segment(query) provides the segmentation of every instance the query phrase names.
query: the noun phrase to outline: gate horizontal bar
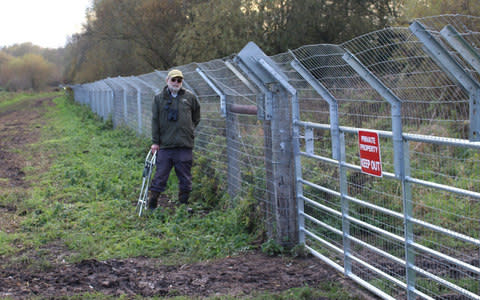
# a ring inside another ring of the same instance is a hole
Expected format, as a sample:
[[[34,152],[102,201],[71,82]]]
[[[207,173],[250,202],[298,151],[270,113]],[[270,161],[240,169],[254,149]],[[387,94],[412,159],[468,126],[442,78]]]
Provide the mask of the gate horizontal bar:
[[[405,266],[405,261],[386,252],[363,241],[353,236],[349,235],[346,236],[352,241],[362,246],[395,262],[401,265]],[[320,226],[324,227],[324,228],[333,232],[341,236],[344,235],[342,231],[316,219],[316,218],[305,213],[301,214],[306,218]]]
[[[323,255],[318,252],[312,248],[307,245],[304,245],[306,249],[310,251],[310,253],[311,253],[318,258],[319,258],[330,266],[337,270],[338,272],[342,273],[344,272],[344,268],[335,262]]]
[[[432,279],[438,283],[443,285],[459,293],[472,299],[478,299],[480,300],[480,296],[473,293],[454,284],[435,275],[420,268],[416,266],[412,266],[412,269],[416,272],[421,274],[428,278]]]
[[[464,268],[474,273],[479,274],[480,274],[480,268],[474,266],[466,263],[462,261],[444,254],[440,252],[436,251],[424,246],[414,242],[413,241],[412,246],[435,256],[438,258],[449,261],[451,263],[455,264]]]
[[[419,249],[436,257],[450,262],[476,274],[480,274],[480,269],[455,258],[445,255],[442,253],[431,249],[415,242],[411,244],[416,248]],[[480,241],[459,233],[455,232],[415,219],[411,219],[412,222],[430,228],[436,227],[436,231],[471,243],[480,246]],[[400,219],[404,219],[401,214],[383,208],[378,210],[376,205],[370,204],[352,197],[347,197],[350,201],[354,200],[356,203],[387,213]],[[341,231],[331,226],[324,223],[305,213],[302,214],[310,220],[323,227],[340,235],[344,234]],[[350,239],[358,243],[362,243],[366,247],[371,247],[366,245],[361,241],[349,235]],[[333,194],[339,194],[331,190],[324,188],[324,191]],[[381,251],[381,250],[370,249],[376,252]],[[342,215],[339,211],[338,214],[336,215]],[[319,204],[322,209],[323,205]],[[312,199],[309,203],[312,203]],[[330,209],[329,212],[333,212]]]
[[[350,258],[355,261],[362,265],[368,269],[397,284],[406,289],[406,284],[391,276],[387,274],[375,267],[367,263],[365,263],[360,259],[352,255],[349,255]],[[446,285],[451,288],[456,290],[462,294],[467,296],[474,295],[468,291],[457,287],[453,288],[451,284],[447,281],[429,272],[424,270],[417,267],[413,267],[415,271],[420,273],[427,277],[432,279],[436,281],[441,284]],[[349,236],[352,241],[359,242],[364,245],[370,246],[368,248],[375,251],[377,253],[385,256],[400,264],[405,265],[405,261],[395,257],[381,250],[367,244],[353,237]],[[315,234],[303,228],[302,230],[309,236],[311,237],[339,253],[343,254],[343,250],[339,248],[331,243],[326,241]],[[328,258],[320,254],[316,251],[307,245],[304,246],[316,256],[320,258],[339,271],[343,273],[343,269],[337,264]],[[426,299],[435,299],[419,291],[414,289],[414,293]],[[475,300],[480,298],[474,297]],[[349,276],[354,274],[346,274]],[[322,256],[315,255],[317,254]],[[325,261],[328,260],[329,262]]]
[[[415,224],[420,225],[427,228],[447,235],[473,244],[477,246],[480,246],[480,240],[468,236],[454,231],[437,226],[421,220],[415,218],[411,218],[410,221]]]
[[[404,238],[387,231],[374,226],[363,221],[357,219],[351,216],[346,216],[347,219],[352,222],[357,224],[388,237],[389,237],[394,240],[398,241],[402,243],[406,243]],[[300,196],[304,201],[309,203],[317,207],[327,211],[333,214],[341,217],[342,213],[334,209],[319,203],[308,198],[304,196]]]
[[[406,288],[407,284],[386,273],[354,256],[353,255],[349,255],[350,258],[355,261],[386,279],[402,287],[402,288]],[[319,237],[315,234],[305,229],[304,233],[313,238],[317,241],[334,250],[339,253],[343,254],[343,250]],[[343,269],[337,264],[330,259],[311,248],[306,245],[304,246],[310,251],[314,251],[313,254],[337,269],[343,273]],[[384,299],[396,299],[380,290],[381,294]],[[377,294],[376,288],[368,283],[364,282],[368,289],[374,289],[373,292]],[[417,294],[427,299],[434,299],[418,291],[416,291]],[[358,279],[360,278],[352,273],[348,273],[346,275],[352,278],[354,277]],[[336,266],[331,265],[335,264]],[[317,256],[317,254],[321,256]]]
[[[361,172],[361,167],[359,166],[343,162],[337,161],[339,160],[332,159],[317,155],[308,153],[306,152],[300,152],[299,154],[305,157],[313,158],[321,161],[329,163],[338,165],[339,164],[348,168],[356,171]],[[396,179],[397,177],[392,173],[384,171],[382,171],[382,173],[383,177],[392,179]]]
[[[480,142],[474,142],[464,139],[458,139],[446,137],[434,136],[429,136],[417,134],[409,133],[403,133],[402,137],[406,140],[418,142],[422,142],[440,145],[444,145],[460,147],[476,149],[480,149]],[[330,125],[310,122],[300,121],[295,121],[294,125],[308,127],[316,129],[321,129],[330,130]],[[358,131],[365,130],[369,130],[371,129],[349,127],[347,126],[340,126],[339,128],[342,132],[358,134]],[[392,132],[388,131],[379,130],[375,130],[379,135],[381,137],[392,138],[393,136]]]
[[[428,187],[441,190],[450,192],[464,196],[474,197],[475,198],[480,199],[480,193],[475,192],[450,186],[445,185],[419,179],[413,178],[409,176],[406,176],[405,179],[407,182],[414,183]]]
[[[408,219],[415,224],[420,225],[435,231],[473,244],[480,247],[480,240],[471,237],[424,221],[414,218]],[[366,202],[348,195],[344,195],[345,198],[356,203],[383,213],[402,219],[404,218],[403,214]],[[420,184],[431,187],[438,188],[443,187],[445,191],[455,192],[459,194],[471,196],[477,193],[456,188],[407,177],[407,181]],[[326,188],[303,179],[302,179],[297,181],[319,190],[338,197],[342,196],[339,192]],[[301,154],[308,157],[321,159],[319,160],[335,163],[335,160],[302,152]],[[393,174],[388,173],[388,177],[394,178]],[[347,167],[354,166],[350,164],[346,164]],[[355,166],[355,169],[360,169],[359,167]]]
[[[348,276],[348,277],[373,293],[378,295],[384,299],[387,299],[396,300],[395,298],[387,294],[381,290],[375,287],[352,273],[346,275]],[[345,273],[343,267],[339,265],[327,257],[321,254],[317,251],[307,245],[304,245],[306,249],[316,257],[318,258],[341,273]]]

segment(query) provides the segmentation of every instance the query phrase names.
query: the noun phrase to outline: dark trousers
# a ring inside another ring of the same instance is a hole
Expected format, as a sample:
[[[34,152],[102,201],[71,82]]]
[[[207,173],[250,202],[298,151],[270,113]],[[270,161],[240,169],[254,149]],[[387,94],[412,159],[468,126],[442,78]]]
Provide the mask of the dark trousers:
[[[172,168],[174,168],[179,182],[179,191],[192,191],[192,177],[191,172],[193,157],[193,151],[189,148],[171,148],[169,149],[161,149],[157,151],[156,162],[156,171],[152,181],[150,190],[154,192],[158,192],[160,193],[165,191],[167,182]]]

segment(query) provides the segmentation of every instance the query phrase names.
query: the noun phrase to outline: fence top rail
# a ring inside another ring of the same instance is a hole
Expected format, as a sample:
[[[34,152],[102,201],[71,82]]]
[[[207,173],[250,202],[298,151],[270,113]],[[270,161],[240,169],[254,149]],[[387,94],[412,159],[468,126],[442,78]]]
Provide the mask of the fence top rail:
[[[446,145],[462,147],[470,148],[475,149],[480,149],[480,142],[474,142],[464,139],[457,139],[453,138],[409,133],[403,133],[402,135],[404,139],[410,141],[423,142],[441,145]],[[367,131],[374,131],[378,133],[382,137],[389,138],[393,138],[393,133],[390,131],[379,130],[363,128],[359,128],[344,126],[340,126],[339,129],[344,132],[358,134],[358,131],[366,130]],[[295,125],[299,126],[303,126],[309,128],[329,130],[331,129],[331,124],[323,124],[310,122],[300,121],[295,121]]]

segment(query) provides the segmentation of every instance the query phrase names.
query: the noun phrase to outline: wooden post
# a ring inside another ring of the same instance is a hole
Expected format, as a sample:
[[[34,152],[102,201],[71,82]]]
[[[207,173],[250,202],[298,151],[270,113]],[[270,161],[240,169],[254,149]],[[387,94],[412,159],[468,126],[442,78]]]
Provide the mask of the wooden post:
[[[273,209],[272,216],[267,219],[267,228],[274,217],[275,222],[274,233],[268,237],[273,238],[282,246],[290,247],[298,243],[297,208],[297,202],[295,190],[296,180],[294,162],[291,98],[296,91],[288,88],[289,85],[285,78],[281,76],[282,70],[278,69],[273,61],[253,42],[249,42],[237,55],[235,60],[245,72],[259,87],[265,95],[272,98],[264,99],[262,109],[265,113],[264,120],[266,174],[268,199],[272,204],[268,205]]]
[[[233,200],[235,199],[238,193],[241,189],[242,180],[240,167],[239,165],[241,149],[238,149],[238,116],[229,109],[227,109],[226,114],[226,127],[227,149],[228,170],[227,171],[228,189],[228,193]],[[230,96],[226,96],[227,107],[229,108]]]
[[[290,96],[281,85],[276,83],[268,85],[273,94],[273,107],[271,125],[272,147],[273,181],[274,205],[276,217],[276,241],[281,245],[287,247],[291,247],[297,244],[298,238],[297,218],[295,190],[295,175],[292,140],[293,139],[291,105]]]
[[[272,138],[272,129],[271,120],[263,119],[264,139],[264,158],[266,170],[265,176],[266,184],[266,192],[264,205],[263,209],[265,216],[265,225],[268,238],[275,238],[277,218],[276,217],[276,199],[274,191],[274,172]],[[264,97],[272,97],[272,94],[269,90]]]

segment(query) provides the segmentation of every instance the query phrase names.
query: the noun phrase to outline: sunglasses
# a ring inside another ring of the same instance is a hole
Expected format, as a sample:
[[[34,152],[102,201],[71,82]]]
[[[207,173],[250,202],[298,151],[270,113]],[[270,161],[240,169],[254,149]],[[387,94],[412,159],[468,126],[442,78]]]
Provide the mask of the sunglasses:
[[[170,79],[172,82],[176,82],[180,83],[184,80],[183,79],[179,77],[175,77]]]

